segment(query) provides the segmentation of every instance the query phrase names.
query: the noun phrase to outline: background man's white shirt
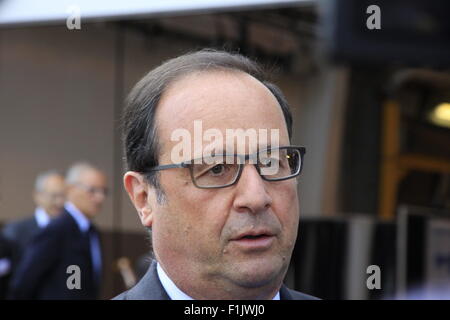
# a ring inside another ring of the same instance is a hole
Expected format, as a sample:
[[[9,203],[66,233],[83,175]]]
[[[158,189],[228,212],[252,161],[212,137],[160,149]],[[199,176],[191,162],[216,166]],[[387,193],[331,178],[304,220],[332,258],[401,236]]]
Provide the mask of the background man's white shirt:
[[[84,233],[88,231],[90,227],[91,223],[85,216],[74,204],[70,202],[66,202],[64,207],[69,214],[73,217],[77,224],[81,232]],[[94,269],[99,275],[102,267],[101,254],[100,243],[98,238],[99,237],[95,236],[90,239],[90,245],[92,261]]]
[[[47,212],[42,208],[41,207],[37,207],[34,214],[35,219],[37,224],[39,228],[45,228],[49,223],[51,219]]]

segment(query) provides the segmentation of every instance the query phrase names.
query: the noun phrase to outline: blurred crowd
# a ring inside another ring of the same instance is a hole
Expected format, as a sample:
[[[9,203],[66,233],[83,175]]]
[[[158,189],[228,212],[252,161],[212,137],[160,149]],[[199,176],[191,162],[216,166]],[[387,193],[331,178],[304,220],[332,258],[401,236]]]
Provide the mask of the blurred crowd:
[[[73,164],[67,171],[65,176],[54,170],[43,172],[36,177],[33,195],[36,210],[23,219],[7,223],[0,232],[0,299],[96,299],[99,295],[99,290],[102,280],[102,251],[99,233],[92,220],[100,211],[108,193],[106,176],[100,169],[86,162]]]

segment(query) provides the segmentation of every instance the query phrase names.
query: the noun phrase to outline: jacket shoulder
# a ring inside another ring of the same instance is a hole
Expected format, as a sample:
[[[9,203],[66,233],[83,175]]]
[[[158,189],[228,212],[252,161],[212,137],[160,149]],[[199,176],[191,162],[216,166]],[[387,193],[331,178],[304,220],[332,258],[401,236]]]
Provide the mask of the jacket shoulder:
[[[297,291],[291,289],[287,289],[292,298],[292,300],[319,300],[321,299],[314,296],[313,296]]]
[[[50,222],[44,230],[49,230],[46,232],[59,232],[66,233],[69,231],[76,230],[77,226],[75,221],[68,212],[64,211],[59,215],[59,216],[53,219]]]
[[[35,217],[27,217],[29,218],[25,218],[18,221],[11,222],[5,225],[2,232],[5,237],[7,238],[11,238],[11,240],[15,240],[16,237],[31,227],[35,226],[36,224],[34,218]]]
[[[112,300],[129,300],[127,296],[129,290],[126,291],[111,299]]]
[[[148,270],[141,280],[132,288],[120,294],[111,300],[170,300],[159,279],[156,269],[156,262],[153,260]]]

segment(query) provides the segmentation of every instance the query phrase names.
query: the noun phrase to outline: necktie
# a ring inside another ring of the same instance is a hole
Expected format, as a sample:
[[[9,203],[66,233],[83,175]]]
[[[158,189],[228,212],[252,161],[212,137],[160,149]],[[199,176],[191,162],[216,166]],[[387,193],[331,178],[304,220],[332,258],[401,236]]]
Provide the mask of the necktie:
[[[93,269],[93,274],[94,282],[98,285],[100,284],[101,274],[101,252],[98,233],[95,227],[91,224],[87,232],[89,240],[90,249],[92,265]]]

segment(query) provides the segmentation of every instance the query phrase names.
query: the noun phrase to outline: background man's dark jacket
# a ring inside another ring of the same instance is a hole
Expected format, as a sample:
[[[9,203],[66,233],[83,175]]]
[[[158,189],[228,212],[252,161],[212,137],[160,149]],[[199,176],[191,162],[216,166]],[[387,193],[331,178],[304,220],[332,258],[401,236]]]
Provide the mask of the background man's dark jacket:
[[[88,234],[81,232],[75,220],[68,212],[64,211],[60,216],[51,221],[47,227],[39,232],[27,248],[17,269],[14,273],[11,282],[9,299],[96,299],[98,295],[98,279],[94,279],[94,275]],[[81,289],[68,289],[67,280],[74,273],[67,273],[67,268],[72,265],[77,265],[81,271]]]
[[[11,259],[11,246],[8,240],[5,238],[0,234],[0,260],[4,259],[10,261]],[[9,271],[5,270],[5,274],[0,274],[0,300],[2,300],[6,298],[8,284],[10,275]]]
[[[20,260],[26,247],[30,241],[41,229],[38,225],[34,215],[33,216],[19,221],[13,222],[8,224],[4,227],[2,232],[4,237],[8,240],[11,246],[12,254],[12,270],[16,267]]]
[[[147,272],[144,276],[134,287],[127,291],[126,291],[114,298],[114,300],[170,300],[170,298],[163,287],[161,283],[157,274],[156,266],[156,262],[154,260],[150,266]],[[316,300],[317,298],[289,289],[283,285],[280,290],[280,300]]]

